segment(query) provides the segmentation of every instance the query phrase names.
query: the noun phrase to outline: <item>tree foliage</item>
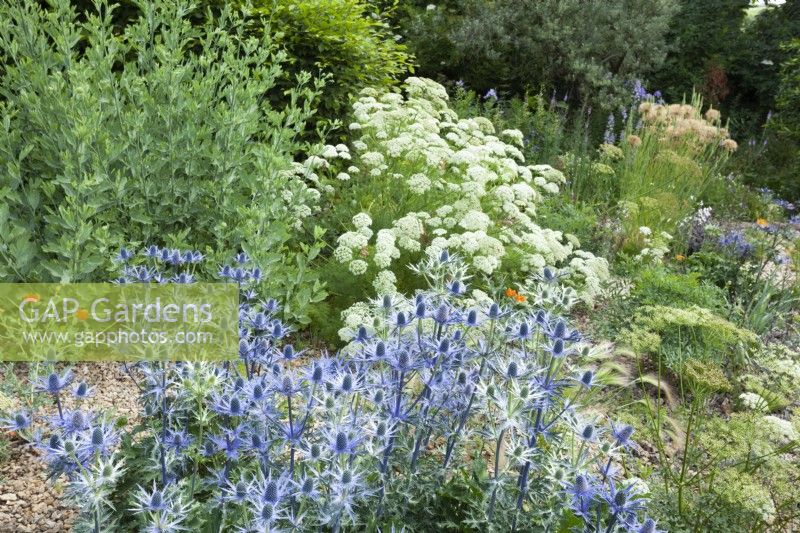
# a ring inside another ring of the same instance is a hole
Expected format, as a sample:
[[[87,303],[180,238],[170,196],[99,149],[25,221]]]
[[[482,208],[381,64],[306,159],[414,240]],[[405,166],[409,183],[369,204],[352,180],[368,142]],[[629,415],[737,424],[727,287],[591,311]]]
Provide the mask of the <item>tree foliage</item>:
[[[435,9],[417,7],[409,11],[405,24],[411,49],[418,57],[422,74],[432,76],[441,71],[452,79],[462,79],[468,86],[483,90],[491,88],[502,89],[521,94],[528,87],[556,89],[599,105],[609,106],[618,103],[621,95],[630,94],[630,87],[626,83],[642,76],[660,65],[666,51],[663,37],[675,7],[673,0],[495,0],[489,3],[475,0],[452,0],[438,5]]]

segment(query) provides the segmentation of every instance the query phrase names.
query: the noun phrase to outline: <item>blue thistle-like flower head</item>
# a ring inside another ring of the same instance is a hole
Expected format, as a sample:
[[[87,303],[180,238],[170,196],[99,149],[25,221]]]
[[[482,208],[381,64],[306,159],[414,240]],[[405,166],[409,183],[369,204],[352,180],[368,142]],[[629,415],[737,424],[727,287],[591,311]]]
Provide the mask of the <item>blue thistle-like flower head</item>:
[[[72,392],[74,397],[77,399],[85,399],[93,395],[94,387],[90,387],[86,382],[81,382],[73,388]]]
[[[331,428],[326,432],[326,436],[329,450],[335,455],[350,454],[354,454],[359,444],[363,441],[365,436],[354,428],[341,425],[338,425]]]
[[[44,377],[37,379],[34,386],[36,391],[52,394],[58,394],[72,382],[73,375],[71,370],[67,369],[63,375],[59,375],[57,372],[53,372]]]
[[[595,376],[594,372],[590,370],[587,370],[582,373],[578,379],[579,384],[587,389],[589,389],[594,385],[595,381]]]
[[[631,438],[635,428],[627,424],[615,425],[612,422],[612,435],[616,446],[628,448],[634,444]]]
[[[0,419],[0,428],[2,428],[11,431],[22,431],[27,429],[30,427],[32,420],[29,414],[24,412],[18,412],[11,416]]]
[[[125,263],[131,259],[134,255],[133,253],[126,249],[127,248],[121,247],[116,257],[116,260],[120,262]]]

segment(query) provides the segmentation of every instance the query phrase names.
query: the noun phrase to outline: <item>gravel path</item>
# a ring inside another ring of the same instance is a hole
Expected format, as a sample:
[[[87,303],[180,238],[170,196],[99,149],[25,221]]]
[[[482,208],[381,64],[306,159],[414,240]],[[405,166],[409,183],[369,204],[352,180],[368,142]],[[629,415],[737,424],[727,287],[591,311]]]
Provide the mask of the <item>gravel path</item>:
[[[70,531],[77,513],[75,509],[60,497],[63,483],[46,482],[44,464],[41,460],[39,452],[17,437],[11,436],[7,460],[0,464],[0,533],[49,533]],[[73,367],[75,382],[85,381],[95,387],[94,395],[86,401],[86,406],[96,411],[109,411],[118,416],[126,417],[130,426],[137,420],[136,401],[136,386],[117,363],[80,363]],[[27,364],[17,364],[13,371],[23,383],[27,381]],[[65,406],[73,408],[73,399],[65,399]]]

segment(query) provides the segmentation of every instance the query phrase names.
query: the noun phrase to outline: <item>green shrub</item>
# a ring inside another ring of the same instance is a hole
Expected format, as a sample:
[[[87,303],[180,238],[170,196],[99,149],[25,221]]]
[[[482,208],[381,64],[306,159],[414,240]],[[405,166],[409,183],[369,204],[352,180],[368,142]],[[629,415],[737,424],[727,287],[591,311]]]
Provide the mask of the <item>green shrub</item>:
[[[741,29],[746,16],[746,11],[750,4],[750,0],[707,0],[700,2],[689,0],[680,0],[678,13],[670,20],[667,38],[669,53],[661,68],[653,72],[653,81],[670,101],[680,101],[695,90],[701,91],[706,98],[716,104],[728,96],[730,88],[727,84],[727,73],[734,58],[743,48]]]
[[[297,139],[313,111],[314,90],[309,75],[300,75],[297,88],[290,89],[286,108],[272,108],[262,96],[274,88],[286,58],[265,35],[260,40],[246,35],[242,17],[229,9],[193,25],[187,8],[168,1],[142,2],[140,15],[116,35],[111,9],[101,2],[99,13],[79,17],[66,0],[58,0],[47,11],[34,3],[4,2],[0,8],[0,57],[4,66],[1,83],[0,188],[4,201],[0,207],[0,279],[4,281],[86,281],[107,279],[111,259],[122,244],[139,243],[217,250],[226,255],[244,249],[265,267],[265,279],[275,297],[287,297],[288,311],[302,319],[306,305],[322,296],[306,262],[320,247],[304,232],[303,222],[316,208],[317,193],[289,172],[294,155],[303,148]],[[306,239],[313,244],[303,248],[297,242]]]
[[[349,112],[351,99],[366,87],[389,87],[413,68],[404,44],[398,41],[387,21],[390,13],[379,11],[372,2],[361,0],[259,0],[254,2],[251,17],[257,30],[263,30],[263,23],[268,23],[276,45],[287,53],[286,74],[281,78],[279,86],[288,90],[293,86],[295,75],[306,71],[327,79],[318,101],[318,114],[328,120],[340,118]],[[285,98],[278,92],[277,99]]]
[[[469,86],[483,92],[491,88],[522,94],[533,85],[542,87],[548,92],[555,89],[594,103],[595,107],[614,108],[622,102],[627,102],[631,89],[626,83],[657,67],[665,55],[664,35],[676,4],[671,0],[550,0],[519,2],[515,0],[499,0],[488,3],[476,0],[451,0],[430,5],[427,1],[414,2],[402,24],[410,46],[420,64],[420,74],[432,77],[442,74],[452,80],[461,79]]]
[[[484,117],[490,119],[498,131],[516,129],[523,133],[523,152],[527,161],[554,165],[558,163],[559,157],[565,149],[574,149],[575,145],[583,141],[582,137],[576,138],[574,128],[569,127],[569,108],[566,103],[552,99],[548,102],[541,92],[507,99],[483,98],[474,91],[466,89],[463,85],[456,84],[452,102],[452,107],[461,118]]]
[[[656,266],[644,266],[631,260],[627,266],[624,261],[618,261],[616,266],[620,271],[616,273],[627,284],[627,288],[620,294],[609,295],[605,304],[596,311],[593,323],[594,333],[604,338],[614,339],[623,331],[629,328],[631,317],[644,307],[664,306],[680,309],[696,306],[708,309],[722,316],[728,316],[727,302],[725,298],[725,291],[707,282],[698,274],[677,272],[660,265]]]
[[[777,112],[774,119],[768,123],[768,131],[774,135],[773,141],[762,157],[755,162],[752,182],[758,185],[773,188],[779,197],[795,200],[800,199],[800,140],[800,38],[785,44],[783,48],[787,57],[781,68],[780,86],[777,96]],[[800,12],[800,2],[795,2],[796,8]]]

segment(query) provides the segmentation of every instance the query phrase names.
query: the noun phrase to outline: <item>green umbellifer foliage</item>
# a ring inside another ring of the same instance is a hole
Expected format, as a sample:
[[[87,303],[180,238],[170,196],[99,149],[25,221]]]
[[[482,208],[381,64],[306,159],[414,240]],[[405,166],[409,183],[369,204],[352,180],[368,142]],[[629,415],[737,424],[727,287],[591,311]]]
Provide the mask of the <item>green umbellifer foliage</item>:
[[[417,9],[411,8],[404,24],[411,50],[417,55],[422,75],[435,76],[440,73],[452,79],[462,79],[467,85],[483,91],[492,88],[520,93],[532,85],[569,92],[585,101],[590,100],[597,106],[614,106],[631,92],[624,82],[639,78],[659,65],[665,53],[664,35],[675,6],[673,0],[497,0],[488,3],[476,0],[451,0],[436,4],[434,9],[427,8],[422,1]]]
[[[750,331],[742,329],[707,309],[695,306],[680,308],[656,305],[641,308],[634,317],[630,329],[624,332],[620,338],[623,343],[638,353],[648,353],[657,355],[674,372],[681,373],[686,360],[695,359],[723,364],[729,361],[740,367],[758,342],[758,337]]]
[[[789,421],[779,422],[775,416],[765,416],[755,413],[734,413],[728,418],[709,416],[705,418],[697,435],[697,443],[690,448],[687,459],[695,479],[686,487],[685,504],[681,511],[676,508],[675,490],[665,491],[663,486],[654,485],[654,498],[652,506],[660,516],[659,525],[670,531],[790,531],[795,523],[798,503],[797,480],[800,472],[795,461],[788,460],[797,450],[797,442],[787,438],[779,429]]]
[[[725,295],[723,291],[717,287],[700,280],[700,276],[695,273],[684,274],[671,272],[663,268],[653,267],[641,271],[635,281],[629,297],[636,306],[668,305],[679,308],[685,308],[693,306],[703,307],[716,312],[723,312],[726,306]]]
[[[191,24],[189,7],[165,1],[142,2],[139,16],[117,34],[111,9],[102,1],[95,12],[79,18],[66,0],[55,1],[51,9],[8,0],[0,5],[0,60],[2,64],[0,158],[0,281],[87,281],[106,278],[111,256],[121,244],[132,242],[218,250],[226,254],[244,249],[264,265],[266,282],[289,297],[291,314],[321,295],[306,271],[306,256],[315,254],[315,245],[299,253],[296,241],[304,235],[298,221],[309,216],[317,196],[300,180],[286,170],[301,147],[296,138],[313,112],[312,103],[317,91],[308,75],[301,76],[286,97],[290,104],[275,110],[264,98],[282,72],[285,54],[276,51],[268,38],[246,37],[243,18],[227,9],[199,24]],[[310,293],[296,299],[302,283]]]
[[[254,3],[252,14],[258,29],[266,22],[275,34],[275,43],[288,53],[287,71],[292,72],[306,71],[329,77],[319,102],[318,113],[329,120],[348,113],[351,98],[366,87],[389,87],[411,70],[411,61],[404,44],[397,41],[391,28],[385,20],[387,15],[368,2],[360,0],[259,0]],[[292,79],[286,76],[283,81],[291,83]]]

